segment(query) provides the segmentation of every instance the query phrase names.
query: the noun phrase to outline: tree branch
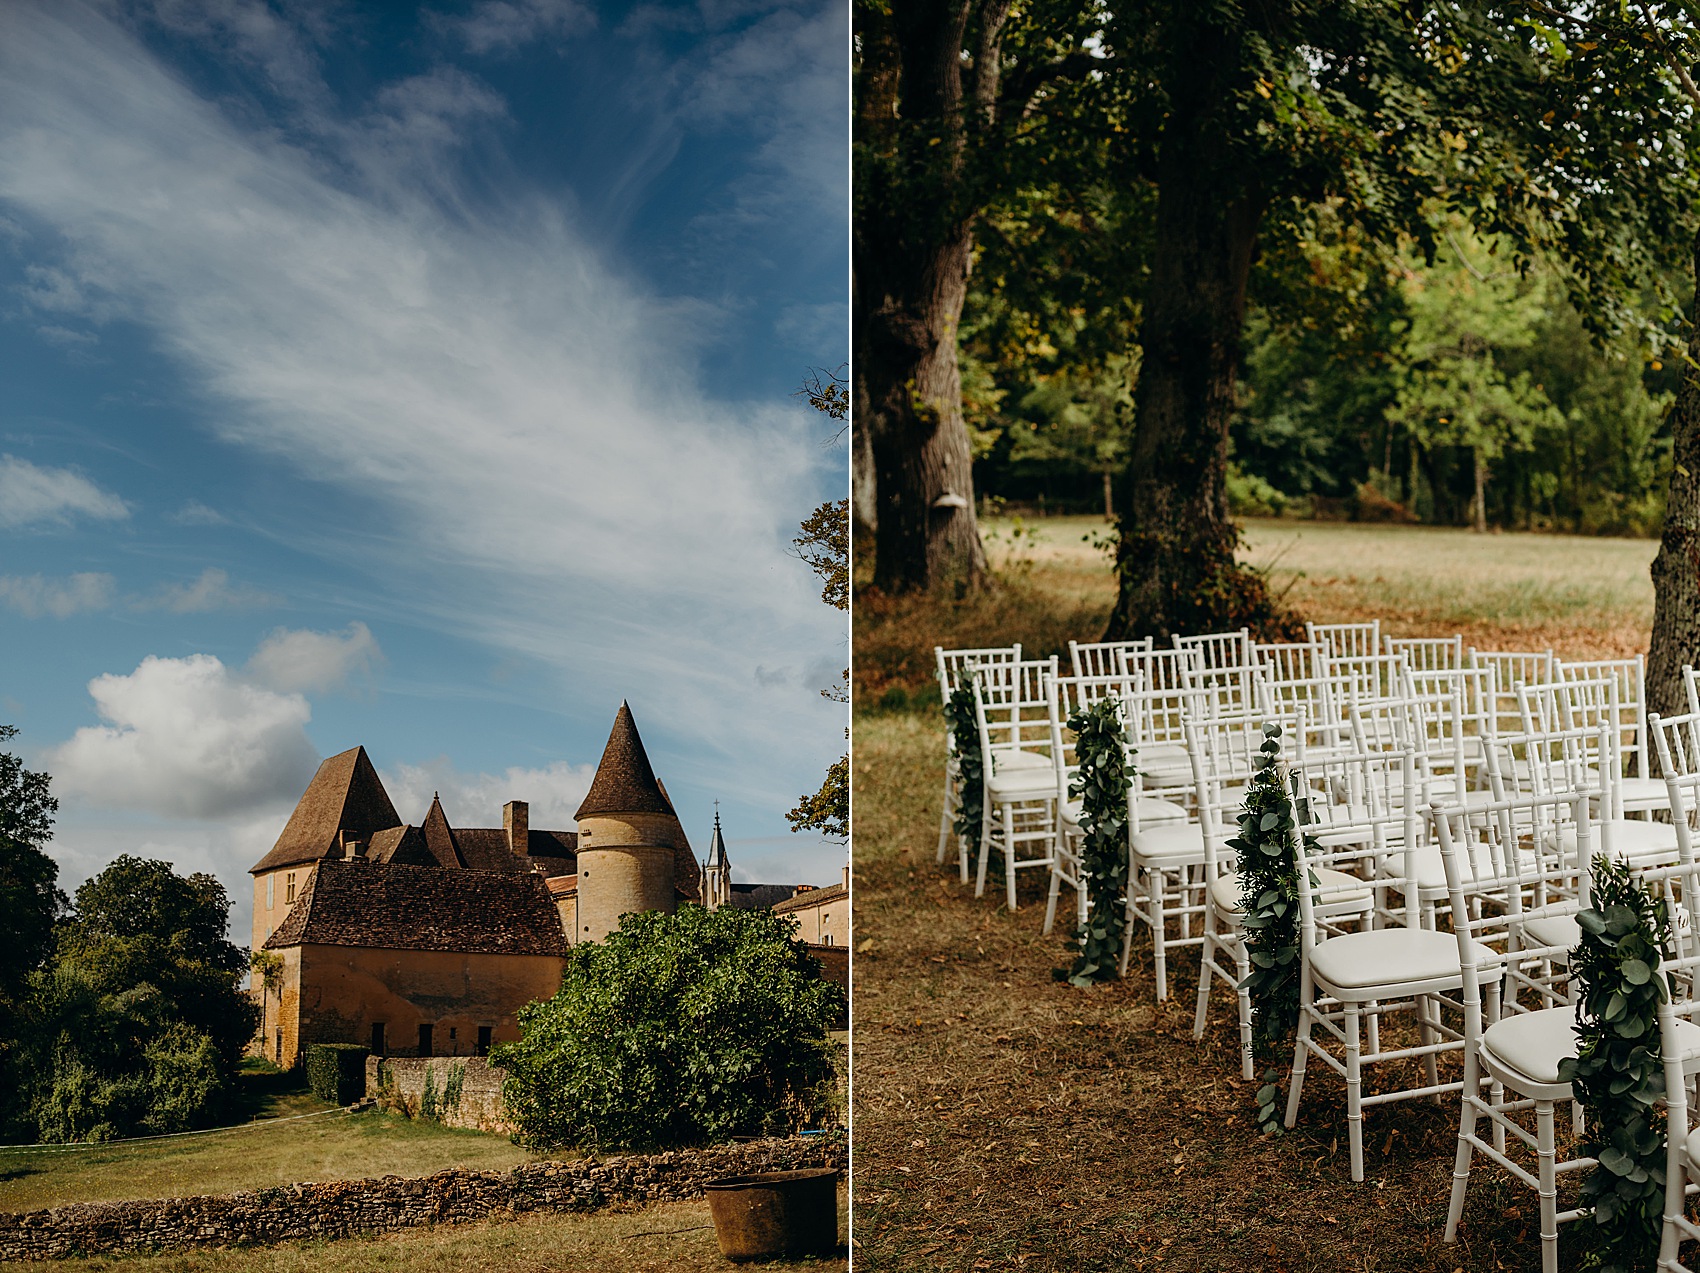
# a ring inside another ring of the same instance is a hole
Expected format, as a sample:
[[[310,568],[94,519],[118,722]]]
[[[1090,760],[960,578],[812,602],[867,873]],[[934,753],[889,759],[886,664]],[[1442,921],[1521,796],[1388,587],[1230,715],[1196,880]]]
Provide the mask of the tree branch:
[[[1115,59],[1096,56],[1083,50],[1077,50],[1056,61],[1026,68],[1007,83],[998,97],[999,110],[1015,105],[1024,110],[1036,93],[1048,84],[1061,80],[1082,80],[1094,72],[1107,72],[1115,68]]]

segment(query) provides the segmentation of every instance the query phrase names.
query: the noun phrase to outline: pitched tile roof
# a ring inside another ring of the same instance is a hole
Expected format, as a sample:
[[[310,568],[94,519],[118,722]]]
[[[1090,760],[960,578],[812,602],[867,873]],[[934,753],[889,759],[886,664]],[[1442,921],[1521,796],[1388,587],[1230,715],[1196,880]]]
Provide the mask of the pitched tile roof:
[[[357,747],[323,760],[272,850],[249,871],[258,873],[328,857],[340,845],[340,832],[347,831],[367,842],[378,832],[402,824],[363,747]]]
[[[464,857],[457,843],[456,833],[449,824],[438,794],[434,793],[432,803],[420,828],[425,845],[438,866],[451,869],[467,867],[471,865]]]
[[[731,886],[731,894],[726,904],[734,909],[774,909],[780,903],[791,898],[795,891],[795,885],[749,884],[735,882]]]
[[[575,815],[577,819],[603,814],[636,813],[675,814],[674,808],[657,780],[638,733],[628,704],[623,700],[591,787]]]
[[[848,890],[840,883],[824,887],[809,889],[773,906],[774,913],[789,913],[825,905],[831,902],[839,900],[847,896]]]
[[[375,833],[368,844],[366,856],[375,862],[417,865],[432,865],[435,861],[428,849],[418,827],[409,825],[388,829]]]
[[[270,950],[305,944],[449,952],[564,956],[569,950],[558,913],[542,877],[532,873],[501,873],[330,859],[320,863],[287,918],[264,944]]]

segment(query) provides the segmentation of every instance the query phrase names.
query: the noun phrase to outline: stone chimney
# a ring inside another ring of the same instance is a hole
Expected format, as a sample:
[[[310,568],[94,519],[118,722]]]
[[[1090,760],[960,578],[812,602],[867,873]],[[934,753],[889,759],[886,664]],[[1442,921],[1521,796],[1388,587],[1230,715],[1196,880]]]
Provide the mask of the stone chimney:
[[[526,801],[508,801],[503,808],[503,824],[510,851],[519,859],[523,861],[527,858],[529,850],[529,807]]]

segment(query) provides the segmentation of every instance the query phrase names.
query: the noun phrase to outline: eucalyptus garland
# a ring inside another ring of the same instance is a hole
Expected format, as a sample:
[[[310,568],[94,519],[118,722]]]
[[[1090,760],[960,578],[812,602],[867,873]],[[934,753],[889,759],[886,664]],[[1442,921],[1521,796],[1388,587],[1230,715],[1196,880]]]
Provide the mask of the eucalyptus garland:
[[[1285,784],[1285,768],[1281,763],[1280,725],[1267,723],[1238,821],[1239,834],[1227,843],[1237,853],[1244,939],[1252,970],[1243,984],[1251,997],[1253,1055],[1269,1063],[1290,1043],[1300,1015],[1301,942],[1298,867],[1293,846],[1294,811]],[[1266,1069],[1256,1100],[1258,1125],[1265,1133],[1279,1130],[1279,1069]]]
[[[957,786],[957,809],[953,824],[956,835],[967,842],[970,861],[979,853],[984,801],[983,758],[971,679],[975,669],[967,668],[964,679],[952,692],[944,707],[946,721],[953,740],[958,771]]]
[[[1671,939],[1667,902],[1644,889],[1624,861],[1611,862],[1602,856],[1593,863],[1592,907],[1577,914],[1582,939],[1571,955],[1570,969],[1581,990],[1577,1024],[1578,1056],[1560,1061],[1559,1078],[1569,1082],[1588,1115],[1583,1151],[1599,1160],[1582,1185],[1582,1205],[1592,1210],[1579,1227],[1587,1250],[1582,1267],[1609,1273],[1652,1268],[1659,1251],[1665,1188],[1664,1089],[1658,1010],[1668,991],[1659,970],[1661,953]]]
[[[1107,697],[1088,708],[1073,713],[1066,724],[1076,735],[1075,752],[1078,771],[1069,788],[1069,796],[1081,800],[1079,826],[1082,838],[1079,870],[1090,901],[1086,923],[1079,935],[1079,952],[1067,979],[1074,985],[1084,987],[1116,976],[1126,922],[1125,902],[1129,865],[1128,838],[1129,796],[1136,769],[1130,762],[1118,699]]]

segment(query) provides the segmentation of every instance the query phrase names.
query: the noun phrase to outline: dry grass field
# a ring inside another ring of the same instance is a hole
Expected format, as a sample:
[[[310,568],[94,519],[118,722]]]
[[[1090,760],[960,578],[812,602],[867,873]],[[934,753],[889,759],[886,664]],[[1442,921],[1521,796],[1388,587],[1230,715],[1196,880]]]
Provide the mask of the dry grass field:
[[[1456,1125],[1456,1104],[1406,1103],[1369,1111],[1366,1124],[1368,1182],[1352,1185],[1344,1152],[1344,1103],[1339,1082],[1313,1079],[1295,1132],[1265,1140],[1252,1127],[1254,1086],[1239,1081],[1232,1016],[1222,993],[1203,1042],[1190,1038],[1196,951],[1174,958],[1174,998],[1160,1007],[1152,997],[1148,943],[1137,937],[1130,979],[1083,992],[1051,977],[1070,957],[1065,933],[1042,937],[1043,873],[1025,873],[1019,911],[1010,915],[995,888],[980,900],[935,861],[943,748],[930,648],[1018,640],[1041,654],[1099,634],[1114,589],[1103,556],[1082,538],[1103,529],[1096,519],[1057,519],[993,541],[1005,584],[983,599],[894,603],[876,596],[856,610],[855,816],[858,932],[855,1008],[855,1255],[858,1271],[1023,1269],[1035,1273],[1122,1269],[1343,1271],[1539,1269],[1533,1193],[1490,1166],[1475,1173],[1460,1244],[1441,1243]],[[1248,527],[1246,553],[1301,612],[1321,622],[1380,616],[1394,634],[1464,633],[1482,648],[1553,647],[1574,657],[1643,650],[1651,618],[1650,543],[1269,521]]]
[[[271,1248],[189,1252],[143,1257],[79,1259],[29,1267],[60,1273],[396,1273],[488,1273],[720,1273],[730,1267],[718,1249],[706,1200],[656,1205],[639,1211],[585,1215],[534,1214],[473,1225],[446,1226],[332,1243],[289,1244]],[[843,1273],[848,1263],[841,1257],[790,1262],[792,1267]],[[841,1203],[840,1237],[846,1232],[847,1210]]]

